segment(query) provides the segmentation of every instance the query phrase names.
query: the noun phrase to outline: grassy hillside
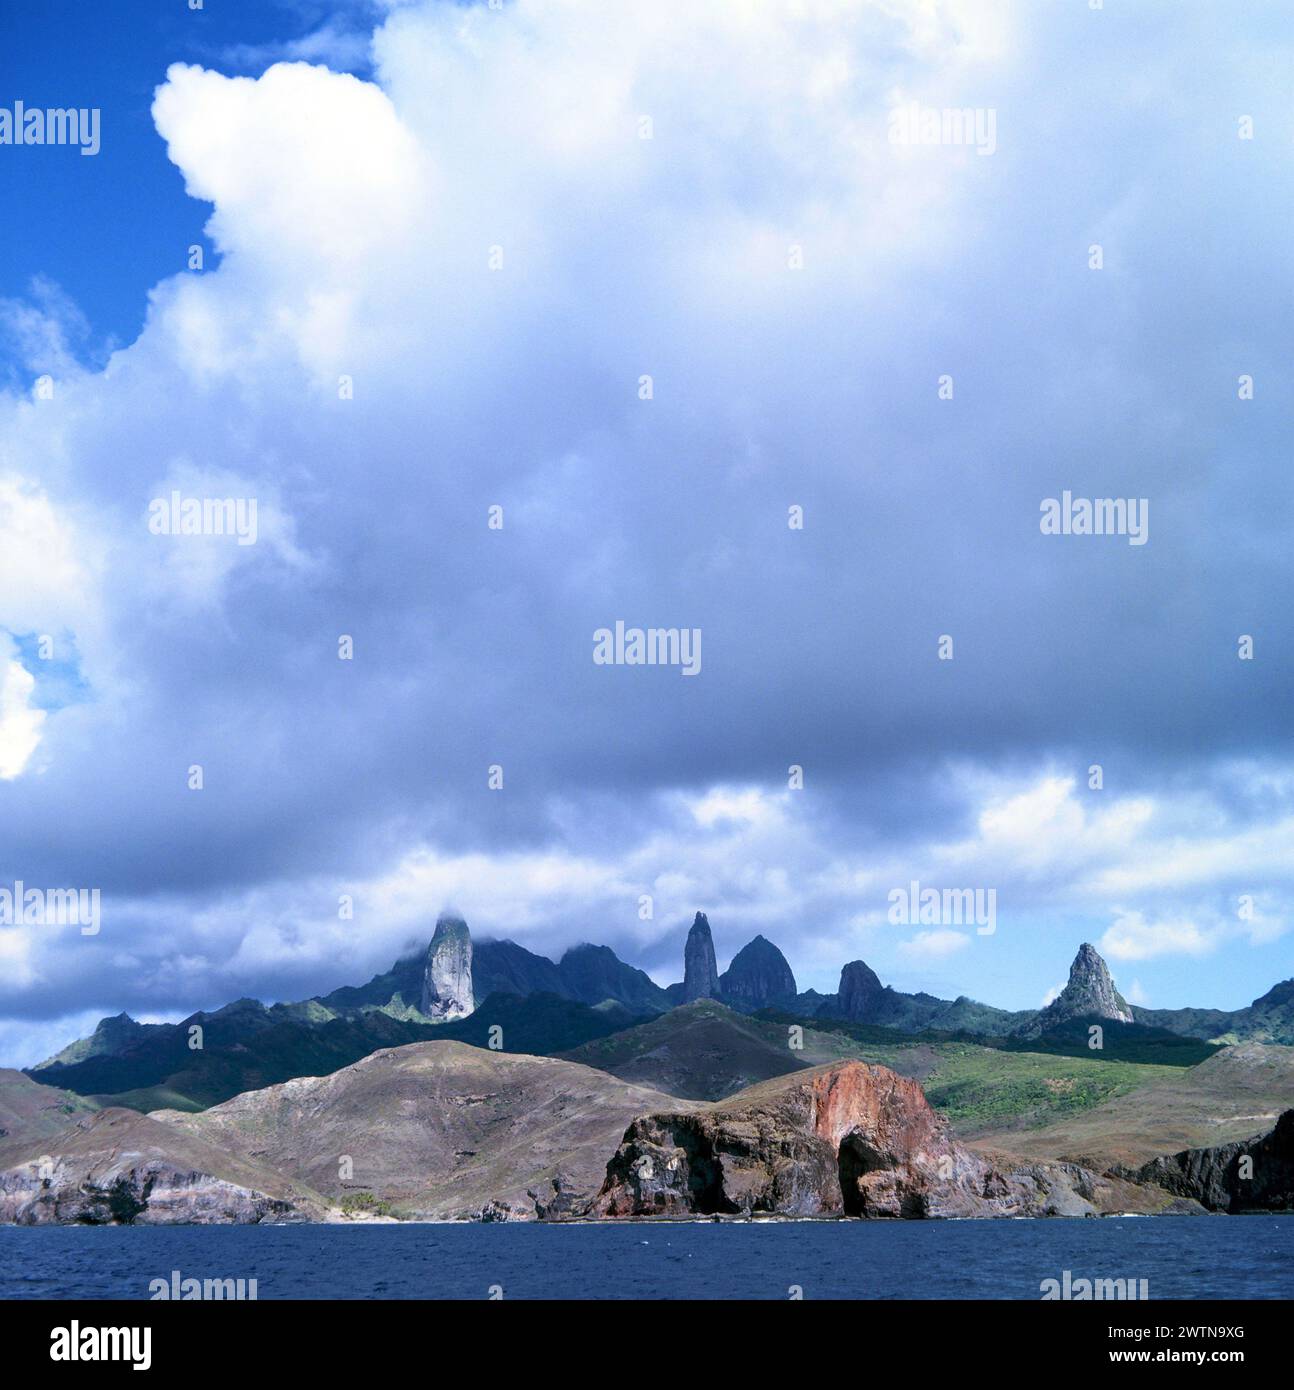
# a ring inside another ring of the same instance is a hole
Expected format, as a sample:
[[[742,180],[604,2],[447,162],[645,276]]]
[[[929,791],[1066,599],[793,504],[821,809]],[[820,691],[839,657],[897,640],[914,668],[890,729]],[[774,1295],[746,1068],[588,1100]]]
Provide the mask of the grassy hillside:
[[[688,1104],[648,1089],[628,1086],[602,1072],[556,1059],[490,1051],[447,1040],[387,1050],[324,1078],[305,1078],[238,1097],[195,1116],[162,1112],[151,1117],[164,1126],[242,1161],[268,1164],[289,1182],[362,1210],[384,1202],[397,1217],[470,1217],[494,1199],[528,1215],[534,1208],[529,1191],[551,1198],[555,1177],[570,1191],[593,1195],[628,1123],[639,1114]],[[337,1155],[353,1154],[353,1171],[342,1177]]]
[[[935,1063],[923,1081],[930,1103],[947,1116],[958,1134],[969,1135],[1043,1126],[1063,1116],[1082,1112],[1176,1074],[1179,1068],[1133,1062],[1003,1050],[965,1044],[944,1044],[935,1049]]]
[[[566,1053],[567,1057],[646,1086],[693,1099],[717,1100],[762,1080],[848,1057],[880,1064],[921,1081],[933,1106],[945,1114],[959,1134],[978,1134],[1039,1127],[1101,1105],[1182,1072],[1183,1066],[1118,1055],[1117,1048],[1097,1055],[1083,1047],[1075,1053],[1028,1051],[999,1039],[975,1040],[940,1033],[912,1034],[866,1025],[814,1020],[797,1021],[772,1013],[745,1017],[709,1000],[682,1007],[664,1016]],[[803,1028],[801,1049],[788,1046],[792,1025]],[[1190,1061],[1197,1061],[1213,1050],[1190,1042]],[[1130,1050],[1147,1051],[1143,1038]]]
[[[603,1070],[626,1080],[687,1099],[718,1100],[758,1082],[822,1063],[859,1055],[856,1040],[840,1032],[819,1030],[807,1020],[794,1048],[788,1024],[735,1012],[717,1001],[705,999],[684,1005],[648,1022],[560,1054],[564,1058]],[[912,1066],[922,1067],[917,1048],[895,1049],[895,1067],[915,1076]]]
[[[593,1007],[542,993],[524,999],[511,995],[493,995],[465,1020],[443,1024],[416,1023],[376,1010],[317,1024],[286,1018],[252,1001],[200,1018],[204,1026],[204,1045],[199,1051],[188,1048],[188,1024],[158,1025],[123,1055],[93,1055],[73,1064],[48,1064],[35,1075],[39,1081],[94,1098],[98,1103],[147,1111],[160,1108],[196,1111],[243,1093],[299,1077],[328,1075],[380,1049],[433,1040],[456,1040],[487,1048],[493,1027],[504,1051],[545,1055],[607,1035],[635,1021],[619,1007]]]
[[[39,1084],[18,1071],[0,1068],[0,1157],[41,1144],[64,1131],[78,1119],[94,1112],[97,1107],[93,1102],[70,1092]]]
[[[1294,1047],[1246,1042],[1223,1050],[1192,1068],[1139,1067],[1146,1084],[1117,1092],[1096,1106],[1054,1114],[1043,1126],[1005,1135],[998,1146],[1029,1157],[1066,1157],[1102,1168],[1118,1162],[1135,1166],[1161,1154],[1244,1139],[1269,1130],[1280,1113],[1294,1105]],[[1016,1126],[989,1119],[976,1133],[1002,1135]]]

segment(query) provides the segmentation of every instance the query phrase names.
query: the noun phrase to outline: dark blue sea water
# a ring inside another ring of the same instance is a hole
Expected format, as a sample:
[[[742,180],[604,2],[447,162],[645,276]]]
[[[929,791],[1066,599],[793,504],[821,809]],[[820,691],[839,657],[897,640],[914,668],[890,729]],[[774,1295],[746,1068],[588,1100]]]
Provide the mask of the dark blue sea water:
[[[150,1280],[171,1277],[256,1279],[258,1298],[487,1299],[496,1285],[505,1298],[638,1299],[785,1298],[799,1285],[805,1298],[916,1299],[956,1298],[1039,1299],[1041,1280],[1061,1277],[1147,1279],[1150,1299],[1294,1298],[1294,1216],[941,1222],[871,1222],[741,1224],[284,1226],[246,1227],[0,1227],[0,1298],[148,1298]]]

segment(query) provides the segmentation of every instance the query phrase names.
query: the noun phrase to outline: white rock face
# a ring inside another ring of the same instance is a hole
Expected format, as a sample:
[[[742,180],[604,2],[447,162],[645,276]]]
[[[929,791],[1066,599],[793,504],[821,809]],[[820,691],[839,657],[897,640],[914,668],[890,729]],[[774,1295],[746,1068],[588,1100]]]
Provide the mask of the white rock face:
[[[128,1155],[113,1165],[106,1181],[96,1182],[73,1164],[58,1163],[48,1178],[42,1175],[39,1161],[30,1161],[0,1173],[0,1224],[34,1225],[53,1224],[100,1225],[247,1224],[308,1218],[292,1204],[204,1173],[180,1172],[172,1164],[157,1159],[131,1166]]]
[[[438,920],[427,954],[420,1007],[422,1013],[431,1018],[453,1020],[469,1016],[475,1008],[472,981],[472,944],[467,925],[462,919],[443,917]]]

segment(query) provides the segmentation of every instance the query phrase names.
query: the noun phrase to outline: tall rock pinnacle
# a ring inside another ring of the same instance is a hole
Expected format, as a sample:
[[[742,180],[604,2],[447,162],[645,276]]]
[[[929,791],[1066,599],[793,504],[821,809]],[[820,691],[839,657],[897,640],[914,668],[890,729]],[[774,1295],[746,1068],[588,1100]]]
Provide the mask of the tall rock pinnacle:
[[[864,1021],[871,1017],[885,991],[877,975],[862,960],[855,960],[848,963],[842,968],[838,993],[839,1009],[844,1018],[856,1021]]]
[[[472,944],[467,925],[461,918],[443,916],[438,920],[427,954],[424,971],[420,1010],[426,1016],[437,1019],[451,1020],[469,1016],[474,1010],[472,978]]]
[[[1073,1018],[1099,1018],[1126,1023],[1135,1022],[1131,1008],[1117,990],[1105,962],[1092,945],[1083,942],[1071,966],[1068,982],[1059,995],[1039,1012],[1035,1018],[1016,1030],[1018,1035],[1037,1036]]]
[[[684,961],[685,968],[683,998],[685,1003],[705,998],[718,998],[720,992],[716,958],[709,923],[705,914],[697,911],[687,938]]]

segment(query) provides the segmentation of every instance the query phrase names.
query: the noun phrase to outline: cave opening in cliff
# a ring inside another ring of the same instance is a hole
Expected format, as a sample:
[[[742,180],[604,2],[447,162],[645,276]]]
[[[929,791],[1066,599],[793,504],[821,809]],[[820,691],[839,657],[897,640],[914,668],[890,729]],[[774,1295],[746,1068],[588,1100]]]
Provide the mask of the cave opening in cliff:
[[[864,1201],[859,1181],[863,1176],[886,1166],[879,1152],[857,1132],[851,1132],[842,1139],[838,1152],[838,1171],[845,1216],[864,1216]]]
[[[725,1193],[722,1165],[715,1154],[712,1145],[689,1129],[675,1136],[676,1141],[686,1154],[688,1169],[688,1183],[693,1210],[702,1215],[731,1214],[737,1212],[739,1208]]]

